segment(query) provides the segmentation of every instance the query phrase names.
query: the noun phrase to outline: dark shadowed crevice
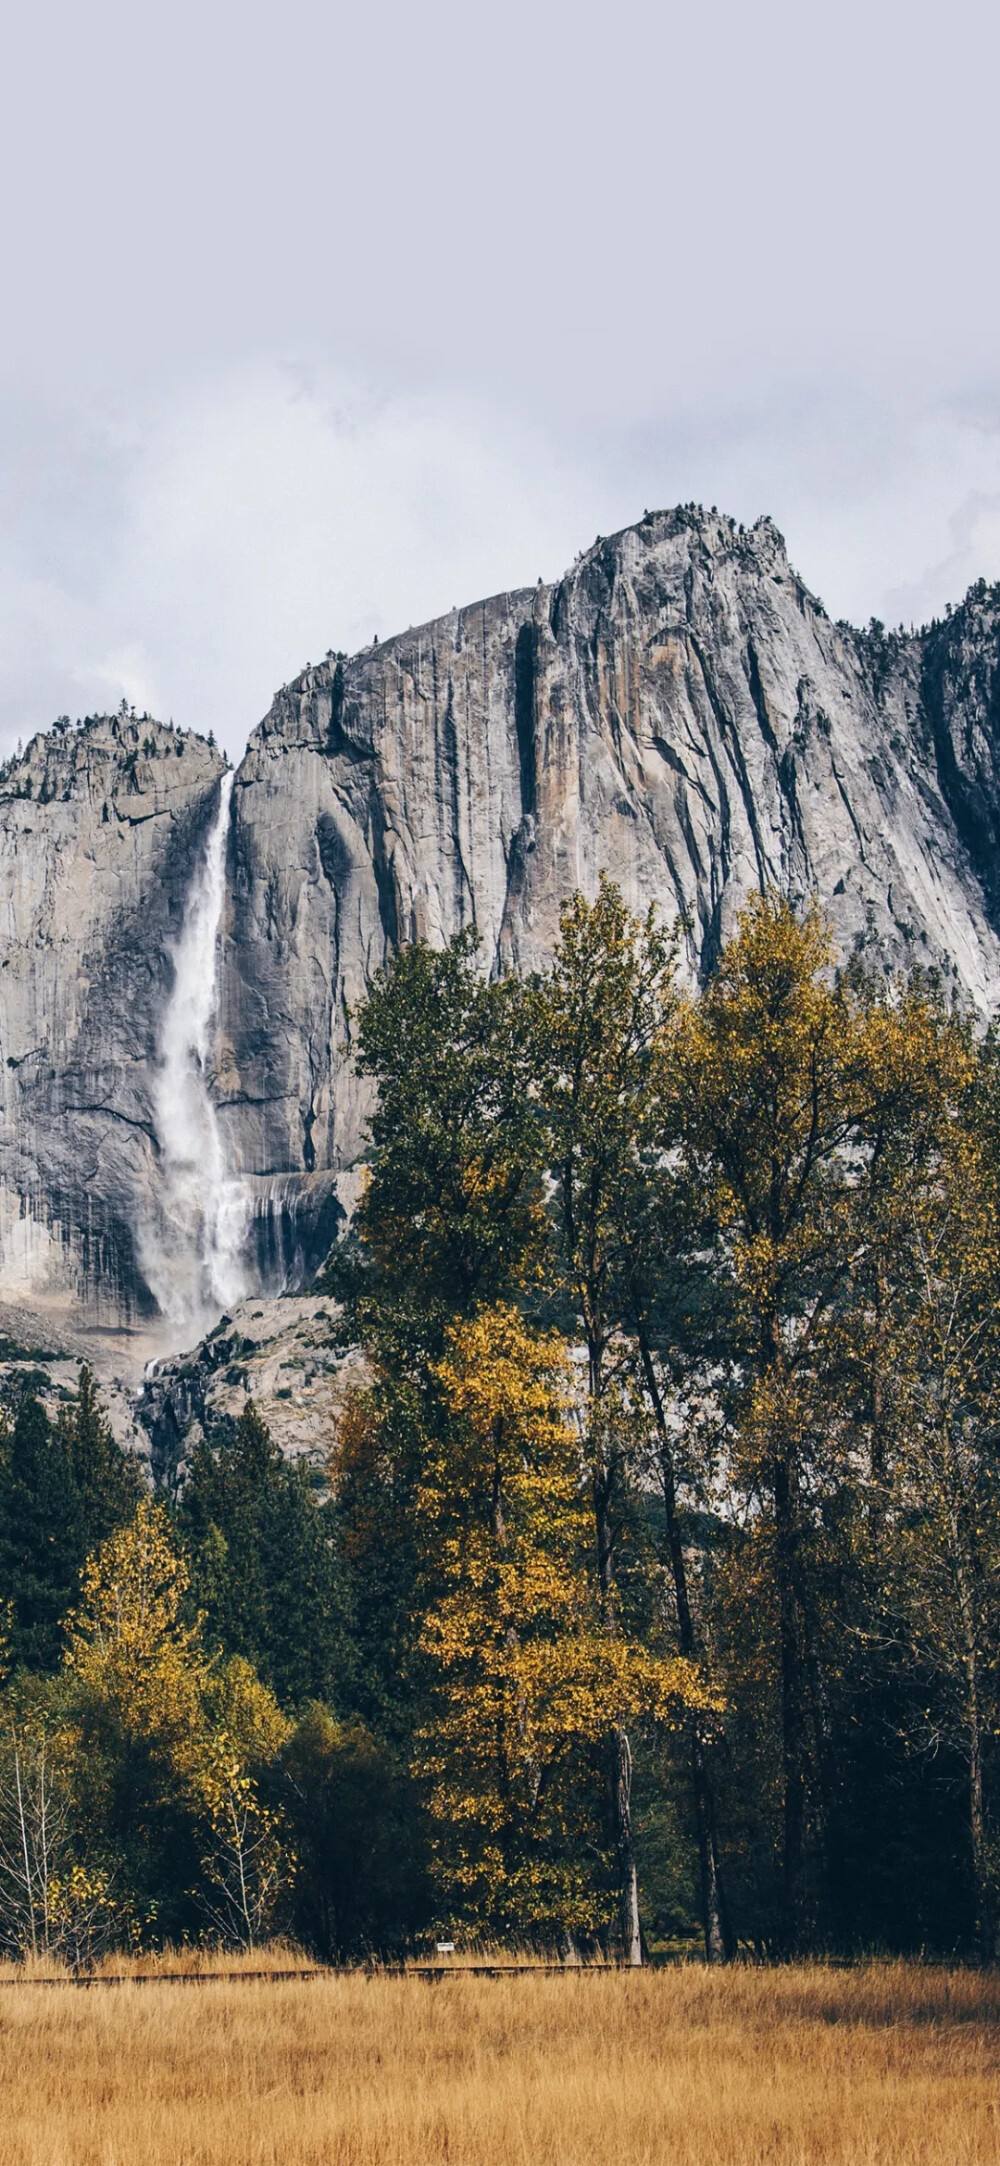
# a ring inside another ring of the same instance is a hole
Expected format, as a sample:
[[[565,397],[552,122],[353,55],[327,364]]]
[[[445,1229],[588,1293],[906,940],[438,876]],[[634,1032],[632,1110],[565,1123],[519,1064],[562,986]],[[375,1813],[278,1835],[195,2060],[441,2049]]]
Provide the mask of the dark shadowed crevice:
[[[527,622],[519,629],[515,647],[514,678],[515,702],[515,723],[519,760],[521,810],[523,816],[535,813],[537,788],[537,761],[535,715],[535,686],[537,655],[537,633],[533,623]]]
[[[475,923],[475,903],[473,887],[464,860],[461,836],[461,773],[459,732],[455,713],[454,684],[449,673],[442,733],[444,754],[449,781],[452,856],[453,860],[453,904],[456,921],[461,927],[470,916]]]
[[[691,649],[697,661],[704,690],[714,717],[721,744],[728,756],[739,788],[755,853],[759,886],[763,893],[768,885],[767,866],[760,833],[755,800],[738,731],[727,714],[713,682],[706,657],[692,633],[690,637]],[[717,779],[722,780],[713,758]]]
[[[378,898],[379,913],[383,934],[387,947],[392,950],[399,946],[400,940],[395,880],[385,849],[385,823],[381,804],[374,792],[371,802],[372,819],[371,828],[371,854]]]
[[[317,845],[322,871],[329,884],[339,893],[347,884],[353,870],[353,862],[351,852],[330,812],[322,812],[317,819],[316,831]]]
[[[325,748],[327,758],[346,758],[357,765],[374,758],[374,747],[362,734],[360,738],[351,734],[359,730],[361,719],[357,697],[348,702],[344,665],[339,660],[334,670],[331,685],[331,706]]]
[[[921,709],[931,728],[939,788],[981,886],[991,924],[1000,930],[1000,810],[997,799],[996,775],[1000,760],[1000,672],[991,624],[979,628],[970,609],[934,626],[925,638],[920,690]],[[978,630],[981,653],[972,660],[960,650],[963,633],[970,645]],[[974,662],[979,662],[980,683],[974,684]]]
[[[778,745],[770,720],[761,678],[758,655],[752,638],[747,639],[747,671],[749,687],[762,737],[777,761],[778,757]]]
[[[344,672],[342,663],[338,661],[334,671],[331,689],[331,708],[327,742],[327,751],[329,755],[335,755],[343,749],[343,734],[342,725],[344,698]]]

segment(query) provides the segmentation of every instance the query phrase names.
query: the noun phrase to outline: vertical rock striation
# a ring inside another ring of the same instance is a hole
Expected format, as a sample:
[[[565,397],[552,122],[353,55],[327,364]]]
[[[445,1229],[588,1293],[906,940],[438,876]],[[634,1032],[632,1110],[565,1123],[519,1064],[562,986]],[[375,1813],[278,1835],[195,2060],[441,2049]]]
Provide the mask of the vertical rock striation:
[[[171,979],[170,945],[179,931],[187,889],[217,794],[223,760],[202,739],[120,715],[38,737],[0,777],[0,1281],[7,1296],[66,1293],[114,1318],[150,1309],[150,1298],[136,1261],[135,1235],[144,1197],[158,1178],[150,1095],[158,1029]]]
[[[347,658],[331,656],[283,690],[252,738],[234,790],[233,901],[226,985],[229,1126],[235,1148],[264,1195],[280,1179],[286,1216],[301,1211],[307,1231],[334,1187],[349,1197],[366,1107],[347,1064],[351,1013],[372,970],[400,939],[444,940],[464,924],[477,927],[488,967],[534,967],[552,951],[561,903],[578,886],[592,893],[603,869],[618,879],[630,905],[688,919],[687,964],[692,976],[709,970],[748,890],[773,883],[799,901],[815,893],[831,916],[842,954],[863,946],[876,963],[933,965],[984,1014],[1000,994],[1000,677],[1000,610],[996,590],[977,589],[945,624],[910,639],[833,624],[789,564],[780,535],[767,519],[746,533],[725,518],[681,507],[595,544],[560,583],[497,596]]]
[[[945,621],[911,638],[833,624],[789,564],[781,538],[767,519],[749,530],[689,507],[654,515],[588,549],[562,581],[493,597],[349,658],[331,655],[283,690],[253,736],[233,784],[215,1023],[207,1073],[226,1170],[243,1182],[253,1263],[260,1282],[300,1281],[323,1253],[352,1194],[366,1105],[349,1063],[351,1016],[371,973],[401,939],[444,940],[465,924],[478,928],[485,968],[533,967],[551,953],[563,900],[609,871],[633,906],[685,917],[689,973],[709,970],[748,890],[773,883],[799,901],[815,893],[831,917],[842,955],[861,948],[877,966],[930,965],[984,1016],[1000,996],[1000,590],[979,585]],[[218,799],[221,757],[201,740],[120,716],[37,739],[0,782],[0,1292],[60,1283],[120,1314],[152,1303],[137,1257],[136,1230],[162,1177],[152,1112],[156,1049],[186,900]]]

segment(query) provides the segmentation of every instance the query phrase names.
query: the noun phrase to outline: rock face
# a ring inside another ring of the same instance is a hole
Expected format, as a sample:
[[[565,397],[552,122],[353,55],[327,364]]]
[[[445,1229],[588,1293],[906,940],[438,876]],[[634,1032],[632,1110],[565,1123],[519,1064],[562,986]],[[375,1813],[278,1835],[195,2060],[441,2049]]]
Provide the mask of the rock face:
[[[222,757],[200,738],[120,715],[41,735],[0,775],[0,1285],[5,1296],[67,1293],[113,1319],[151,1306],[136,1259],[136,1232],[144,1196],[157,1179],[157,1148],[149,1096],[159,1024],[171,978],[170,947],[180,931],[191,874],[218,796]]]
[[[51,1318],[3,1301],[0,1305],[0,1404],[9,1414],[26,1390],[39,1399],[52,1419],[77,1398],[82,1364],[85,1360],[98,1379],[102,1405],[118,1443],[148,1463],[151,1441],[147,1429],[137,1420],[134,1376],[120,1375],[123,1334],[85,1324],[81,1333],[67,1330],[62,1318],[53,1332]]]
[[[842,953],[863,946],[875,962],[932,964],[984,1015],[1000,998],[1000,590],[977,587],[946,621],[910,638],[834,625],[797,576],[770,521],[745,532],[723,517],[681,507],[593,545],[559,584],[501,595],[348,658],[331,656],[283,690],[251,739],[233,788],[219,948],[217,1042],[209,1079],[228,1168],[240,1178],[247,1216],[248,1286],[301,1282],[326,1248],[352,1193],[367,1104],[349,1067],[350,1016],[371,972],[401,939],[442,941],[464,924],[479,928],[485,967],[534,966],[552,952],[561,902],[608,870],[636,909],[652,901],[688,920],[687,969],[709,970],[748,889],[773,883],[798,900],[815,893],[831,917]],[[149,1084],[181,915],[219,796],[220,757],[201,741],[120,718],[38,740],[0,783],[0,1055],[5,1088],[0,1144],[0,1291],[59,1271],[90,1304],[149,1309],[135,1242],[144,1199],[160,1168]]]
[[[195,1446],[203,1435],[230,1435],[250,1399],[264,1419],[276,1444],[290,1461],[303,1459],[323,1470],[347,1391],[367,1374],[357,1348],[341,1348],[336,1342],[337,1310],[327,1297],[286,1295],[276,1299],[252,1298],[227,1314],[193,1351],[153,1363],[135,1403],[135,1432],[159,1483],[179,1487]],[[3,1389],[3,1369],[0,1361],[0,1396]]]
[[[888,964],[933,963],[983,1012],[1000,996],[1000,594],[978,589],[945,624],[909,640],[833,624],[789,565],[780,536],[766,519],[746,533],[726,519],[681,508],[595,544],[560,584],[504,594],[368,649],[351,660],[330,656],[283,691],[252,738],[234,790],[231,944],[225,975],[233,1134],[247,1169],[260,1176],[276,1168],[305,1196],[356,1161],[365,1107],[344,1056],[367,976],[400,939],[440,941],[474,923],[489,967],[534,966],[550,954],[564,898],[611,872],[631,905],[689,918],[688,965],[692,975],[709,969],[748,889],[772,883],[800,900],[815,892],[831,916],[842,952],[861,945]]]

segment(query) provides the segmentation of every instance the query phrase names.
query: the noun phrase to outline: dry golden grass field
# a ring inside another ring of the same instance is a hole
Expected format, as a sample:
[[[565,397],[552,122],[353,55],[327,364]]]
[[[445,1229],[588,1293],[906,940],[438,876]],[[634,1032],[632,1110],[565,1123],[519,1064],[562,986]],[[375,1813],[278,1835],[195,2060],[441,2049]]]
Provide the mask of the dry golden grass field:
[[[459,1974],[441,1981],[360,1975],[271,1984],[233,1977],[206,1985],[155,1983],[57,1990],[0,1972],[0,2166],[330,2166],[702,2166],[912,2166],[980,2166],[1000,2160],[1000,1978],[908,1967],[707,1971],[693,1964],[673,1971],[479,1979]]]

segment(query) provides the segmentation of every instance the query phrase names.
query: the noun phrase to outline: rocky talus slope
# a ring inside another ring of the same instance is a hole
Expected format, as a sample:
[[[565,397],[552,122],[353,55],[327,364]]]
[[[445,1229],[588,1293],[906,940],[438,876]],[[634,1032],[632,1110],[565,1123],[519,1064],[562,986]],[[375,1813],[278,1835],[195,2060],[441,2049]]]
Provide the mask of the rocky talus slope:
[[[633,904],[688,919],[687,969],[708,970],[748,889],[770,883],[827,908],[843,955],[861,946],[877,964],[931,963],[985,1016],[1000,999],[1000,590],[977,587],[944,622],[910,638],[834,625],[793,569],[770,521],[744,532],[724,517],[680,507],[594,544],[559,583],[496,596],[347,658],[330,655],[283,690],[252,736],[233,788],[218,927],[216,1022],[199,1063],[227,1173],[243,1201],[247,1293],[306,1282],[352,1196],[366,1104],[350,1066],[351,1015],[371,971],[399,941],[478,927],[485,967],[534,966],[552,950],[561,902],[608,870]],[[175,981],[174,952],[220,797],[221,758],[206,741],[123,716],[40,737],[0,780],[0,1295],[34,1299],[68,1292],[91,1314],[150,1316],[139,1231],[164,1167],[155,1088],[163,1013]]]
[[[193,1351],[158,1361],[133,1401],[136,1448],[149,1457],[156,1479],[168,1486],[181,1480],[194,1447],[204,1435],[230,1435],[249,1400],[262,1414],[277,1445],[289,1460],[305,1460],[321,1472],[326,1467],[339,1413],[348,1390],[367,1375],[359,1349],[342,1347],[337,1340],[337,1309],[326,1296],[287,1294],[279,1298],[251,1298],[221,1320]]]

